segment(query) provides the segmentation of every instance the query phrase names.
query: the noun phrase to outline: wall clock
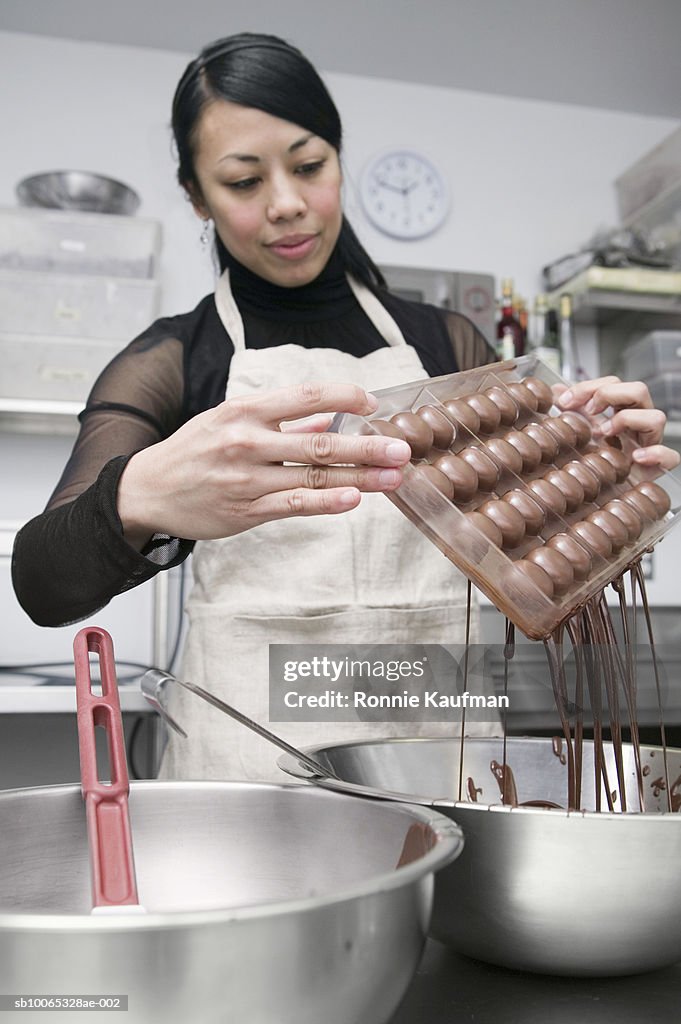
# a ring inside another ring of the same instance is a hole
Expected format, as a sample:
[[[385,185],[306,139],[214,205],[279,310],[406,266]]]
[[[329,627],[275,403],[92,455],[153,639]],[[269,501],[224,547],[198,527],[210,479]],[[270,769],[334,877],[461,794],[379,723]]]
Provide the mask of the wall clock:
[[[359,185],[361,203],[367,217],[377,229],[392,237],[406,240],[422,238],[436,231],[446,219],[449,205],[448,191],[443,176],[430,160],[415,151],[404,149],[396,149],[373,158],[363,170]]]

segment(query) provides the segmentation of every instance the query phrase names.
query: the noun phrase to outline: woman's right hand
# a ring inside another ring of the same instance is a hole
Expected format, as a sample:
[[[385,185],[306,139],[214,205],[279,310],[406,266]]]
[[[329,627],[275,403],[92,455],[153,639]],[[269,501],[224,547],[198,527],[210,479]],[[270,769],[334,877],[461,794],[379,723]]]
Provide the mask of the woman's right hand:
[[[351,436],[324,432],[336,411],[368,416],[377,408],[376,398],[351,384],[306,383],[296,386],[229,400],[191,419],[167,439],[138,452],[129,461],[119,481],[118,510],[127,542],[140,550],[155,532],[193,540],[230,537],[267,521],[289,517],[340,513],[358,506],[361,491],[390,491],[400,486],[403,467],[410,458],[410,447],[403,441],[375,435]]]

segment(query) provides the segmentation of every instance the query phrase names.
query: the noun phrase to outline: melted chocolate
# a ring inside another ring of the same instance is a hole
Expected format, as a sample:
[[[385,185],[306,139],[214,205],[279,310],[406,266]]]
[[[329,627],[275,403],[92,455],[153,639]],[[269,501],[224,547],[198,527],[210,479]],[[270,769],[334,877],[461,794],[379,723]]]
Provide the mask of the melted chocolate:
[[[502,805],[518,806],[518,797],[516,784],[512,769],[508,764],[501,765],[496,760],[492,760],[490,764],[490,769],[498,784],[502,799]]]
[[[482,788],[477,788],[472,777],[468,777],[467,782],[467,789],[468,797],[470,802],[477,802],[477,796],[483,792]]]

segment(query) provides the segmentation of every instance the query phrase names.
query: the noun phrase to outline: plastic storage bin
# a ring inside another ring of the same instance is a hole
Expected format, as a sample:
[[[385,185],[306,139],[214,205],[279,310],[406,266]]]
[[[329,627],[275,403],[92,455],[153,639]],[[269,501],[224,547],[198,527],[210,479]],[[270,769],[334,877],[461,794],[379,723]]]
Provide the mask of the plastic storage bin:
[[[0,208],[0,268],[4,269],[135,278],[152,278],[157,274],[161,245],[161,226],[156,221],[119,216],[26,208]]]
[[[388,497],[526,636],[538,640],[547,636],[629,567],[677,522],[681,511],[681,480],[672,474],[644,468],[632,462],[633,440],[627,437],[621,450],[601,441],[593,429],[600,419],[560,411],[552,402],[550,386],[561,379],[532,355],[472,370],[375,392],[380,406],[370,418],[339,414],[332,427],[341,433],[402,435],[412,447],[412,461],[405,468],[402,485]]]
[[[107,364],[123,347],[119,341],[97,341],[67,337],[57,338],[38,335],[0,334],[0,398],[51,401],[85,402],[97,377]]]
[[[663,373],[681,373],[681,330],[658,330],[646,334],[639,340],[625,350],[622,357],[624,378],[628,380],[643,380],[647,381]]]
[[[676,129],[656,146],[644,155],[616,179],[615,184],[620,218],[624,224],[660,196],[681,184],[681,127]]]
[[[648,386],[654,405],[665,413],[670,420],[681,420],[681,369],[677,372],[669,372],[661,374],[648,380]]]
[[[105,277],[31,273],[23,271],[0,270],[0,332],[115,340],[128,342],[149,326],[158,314],[159,286],[155,281]]]

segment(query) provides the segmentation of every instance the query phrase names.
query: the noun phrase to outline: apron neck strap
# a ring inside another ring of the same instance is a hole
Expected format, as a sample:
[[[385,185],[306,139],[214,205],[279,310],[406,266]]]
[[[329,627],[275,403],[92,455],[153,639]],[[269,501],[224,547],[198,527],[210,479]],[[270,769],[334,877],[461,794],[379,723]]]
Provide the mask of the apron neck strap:
[[[390,347],[406,345],[405,338],[396,322],[374,294],[364,285],[348,274],[347,277],[348,283],[362,309]],[[242,318],[232,292],[228,267],[219,278],[215,291],[216,308],[220,319],[233,345],[235,353],[245,350],[245,334]]]
[[[358,302],[365,313],[389,346],[393,347],[406,344],[403,334],[397,323],[375,295],[364,285],[348,274],[347,280]]]

